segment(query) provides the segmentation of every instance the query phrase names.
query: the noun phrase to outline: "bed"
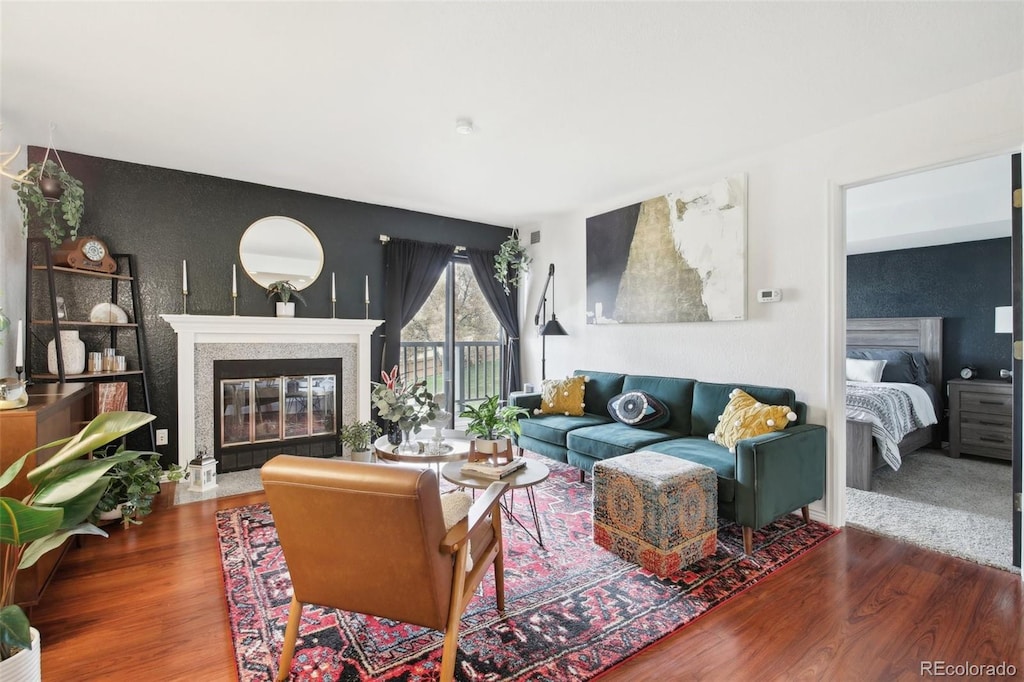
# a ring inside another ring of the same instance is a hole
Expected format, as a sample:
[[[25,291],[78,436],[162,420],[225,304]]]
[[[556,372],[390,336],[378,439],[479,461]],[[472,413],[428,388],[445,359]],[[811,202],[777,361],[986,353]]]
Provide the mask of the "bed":
[[[942,317],[914,317],[910,318],[867,318],[847,320],[847,355],[876,357],[875,351],[903,351],[922,354],[927,361],[928,367],[927,381],[919,381],[931,400],[937,420],[943,418],[942,377]],[[876,444],[877,425],[863,416],[864,403],[847,406],[848,414],[857,414],[858,418],[847,418],[847,486],[870,491],[873,472],[884,465],[898,468],[899,458],[928,445],[939,441],[938,423],[910,430],[884,454]],[[896,467],[882,456],[897,457]]]

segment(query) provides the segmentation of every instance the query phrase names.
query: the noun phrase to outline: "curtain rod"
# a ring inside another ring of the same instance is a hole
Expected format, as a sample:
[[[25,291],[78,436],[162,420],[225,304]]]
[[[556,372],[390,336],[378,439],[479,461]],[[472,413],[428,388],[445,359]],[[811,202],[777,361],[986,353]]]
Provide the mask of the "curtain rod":
[[[390,236],[382,234],[379,235],[379,240],[382,244],[390,241]],[[453,248],[456,253],[465,251],[467,247],[456,245]]]

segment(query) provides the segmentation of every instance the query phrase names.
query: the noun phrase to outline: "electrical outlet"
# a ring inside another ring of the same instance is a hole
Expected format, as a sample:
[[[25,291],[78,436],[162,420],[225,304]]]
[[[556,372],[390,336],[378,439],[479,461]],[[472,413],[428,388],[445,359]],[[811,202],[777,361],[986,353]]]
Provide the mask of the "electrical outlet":
[[[156,446],[164,445],[168,445],[168,429],[157,429],[155,433]]]

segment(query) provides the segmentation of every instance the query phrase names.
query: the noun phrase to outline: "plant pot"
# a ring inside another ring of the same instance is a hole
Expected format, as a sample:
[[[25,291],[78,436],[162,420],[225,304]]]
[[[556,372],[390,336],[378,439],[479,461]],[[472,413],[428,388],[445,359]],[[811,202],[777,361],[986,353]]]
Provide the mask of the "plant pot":
[[[477,438],[473,440],[473,454],[477,456],[485,456],[495,463],[512,461],[514,455],[513,448],[510,438],[502,437],[494,440],[489,439]]]
[[[0,678],[5,682],[41,682],[41,668],[40,635],[38,630],[33,627],[29,629],[31,634],[31,648],[21,650],[13,656],[0,662]]]
[[[79,330],[69,330],[60,332],[65,374],[80,374],[84,372],[86,359],[85,344],[79,339]],[[49,373],[58,374],[58,367],[55,341],[51,340],[47,346],[47,365]]]
[[[105,521],[116,520],[120,521],[122,518],[122,504],[118,504],[115,508],[107,511],[100,512],[97,520]]]
[[[295,303],[291,301],[286,303],[278,301],[280,302],[276,302],[276,316],[281,317],[295,317]]]
[[[160,481],[160,493],[155,497],[153,507],[156,508],[171,508],[174,504],[177,486],[177,481]]]
[[[41,176],[38,181],[39,188],[41,193],[46,200],[53,202],[58,202],[64,191],[64,190],[57,178],[46,176]]]
[[[357,462],[371,462],[372,460],[371,452],[368,450],[364,450],[358,451],[352,450],[351,455],[352,461]]]

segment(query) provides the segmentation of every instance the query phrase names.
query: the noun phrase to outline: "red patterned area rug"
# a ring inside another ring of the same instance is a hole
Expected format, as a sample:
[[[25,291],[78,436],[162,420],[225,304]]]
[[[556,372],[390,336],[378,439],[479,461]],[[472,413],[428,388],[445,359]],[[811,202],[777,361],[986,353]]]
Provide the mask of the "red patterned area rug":
[[[798,515],[789,515],[754,534],[755,554],[745,558],[739,526],[725,522],[719,527],[717,553],[663,580],[595,545],[592,540],[591,484],[578,482],[578,470],[547,460],[552,476],[535,489],[545,547],[541,550],[523,530],[506,521],[506,614],[500,615],[495,608],[493,573],[489,573],[462,619],[455,678],[461,680],[589,680],[743,591],[833,535],[837,529],[815,522],[805,526]],[[261,504],[221,511],[217,515],[223,571],[239,679],[247,681],[274,679],[290,604],[290,581],[267,505]],[[304,610],[290,678],[294,680],[429,680],[438,678],[444,633],[383,619],[309,605]],[[516,510],[529,519],[524,495],[515,497]]]

